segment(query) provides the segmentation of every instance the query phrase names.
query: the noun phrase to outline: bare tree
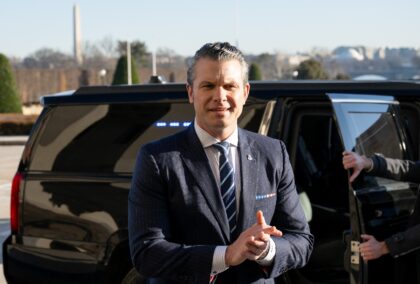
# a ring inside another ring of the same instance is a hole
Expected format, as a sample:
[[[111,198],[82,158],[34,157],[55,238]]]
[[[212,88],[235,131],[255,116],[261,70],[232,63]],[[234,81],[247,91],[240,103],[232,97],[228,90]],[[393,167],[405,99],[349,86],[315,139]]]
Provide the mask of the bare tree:
[[[111,58],[118,58],[117,45],[117,41],[112,38],[111,36],[107,36],[100,40],[99,40],[98,44],[102,51],[104,55],[105,56]]]
[[[96,69],[102,69],[109,70],[114,68],[117,58],[117,54],[116,49],[117,43],[110,37],[106,37],[101,40],[96,42],[86,41],[83,46],[84,60],[83,69],[89,69],[91,68]]]
[[[28,68],[42,68],[46,69],[74,67],[75,63],[72,56],[61,52],[57,50],[55,50],[48,48],[43,48],[38,50],[29,56],[24,58],[23,63],[23,67]]]

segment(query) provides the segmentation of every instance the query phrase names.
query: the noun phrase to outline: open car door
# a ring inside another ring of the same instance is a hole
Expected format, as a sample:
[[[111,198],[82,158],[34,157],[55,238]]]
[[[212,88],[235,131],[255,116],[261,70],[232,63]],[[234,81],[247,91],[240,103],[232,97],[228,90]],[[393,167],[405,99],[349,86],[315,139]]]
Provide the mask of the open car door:
[[[349,205],[351,229],[349,233],[345,238],[347,249],[344,261],[347,265],[350,275],[350,283],[398,283],[399,264],[397,260],[388,255],[365,263],[360,256],[358,247],[361,241],[360,234],[367,234],[375,236],[378,240],[382,240],[406,228],[408,218],[414,209],[417,185],[376,177],[362,173],[349,187]],[[332,103],[337,123],[345,150],[356,152],[359,154],[368,156],[379,153],[387,157],[401,159],[408,159],[412,158],[407,148],[405,135],[400,124],[397,110],[398,104],[392,96],[358,95],[330,93],[328,95]]]

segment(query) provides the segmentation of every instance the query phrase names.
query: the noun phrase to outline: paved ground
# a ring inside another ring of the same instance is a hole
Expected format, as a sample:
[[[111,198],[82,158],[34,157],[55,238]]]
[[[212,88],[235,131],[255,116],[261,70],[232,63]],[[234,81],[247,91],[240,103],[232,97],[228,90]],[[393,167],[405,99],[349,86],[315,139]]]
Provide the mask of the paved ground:
[[[9,137],[8,136],[6,140],[4,137],[0,137],[0,244],[2,244],[4,240],[9,234],[10,230],[9,229],[10,220],[9,222],[10,212],[10,196],[11,182],[15,173],[24,147],[22,142],[25,139],[19,138],[18,141],[14,140]],[[6,283],[3,272],[2,246],[0,246],[0,284]],[[5,140],[8,143],[4,143]],[[12,142],[16,141],[16,143]]]

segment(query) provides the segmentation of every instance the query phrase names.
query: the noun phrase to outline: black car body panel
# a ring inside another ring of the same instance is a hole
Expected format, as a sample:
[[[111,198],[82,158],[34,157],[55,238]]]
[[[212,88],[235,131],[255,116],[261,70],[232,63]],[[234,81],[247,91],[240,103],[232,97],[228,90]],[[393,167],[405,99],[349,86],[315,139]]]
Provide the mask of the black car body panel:
[[[4,243],[3,256],[5,277],[11,283],[54,283],[120,283],[131,268],[128,246],[127,219],[127,199],[136,153],[143,144],[179,131],[190,125],[194,117],[193,108],[188,102],[185,84],[149,84],[132,86],[107,86],[85,87],[73,92],[43,97],[44,109],[32,131],[25,148],[17,171],[22,175],[19,193],[18,228]],[[393,96],[401,105],[395,115],[408,131],[402,130],[398,137],[405,145],[400,158],[418,158],[420,109],[417,101],[420,95],[420,85],[414,82],[361,82],[349,81],[335,82],[288,82],[252,82],[250,95],[239,122],[240,127],[284,140],[288,148],[295,172],[297,185],[303,199],[309,201],[308,217],[317,242],[313,257],[307,267],[299,271],[290,271],[278,282],[300,283],[303,276],[307,282],[335,283],[339,281],[358,283],[374,282],[379,271],[372,267],[371,280],[354,273],[351,281],[351,270],[367,269],[358,265],[352,268],[348,240],[357,241],[357,235],[348,233],[358,227],[369,233],[379,233],[384,237],[404,228],[417,196],[412,186],[401,191],[392,191],[391,202],[383,187],[372,190],[378,185],[361,186],[359,191],[350,189],[346,171],[339,166],[343,148],[342,132],[347,130],[339,128],[328,93],[378,95]],[[385,214],[382,219],[375,215],[380,206]],[[358,217],[350,217],[352,209],[360,213]],[[391,214],[396,207],[402,208],[396,216]],[[356,204],[355,195],[361,202]],[[325,225],[332,225],[326,230]]]

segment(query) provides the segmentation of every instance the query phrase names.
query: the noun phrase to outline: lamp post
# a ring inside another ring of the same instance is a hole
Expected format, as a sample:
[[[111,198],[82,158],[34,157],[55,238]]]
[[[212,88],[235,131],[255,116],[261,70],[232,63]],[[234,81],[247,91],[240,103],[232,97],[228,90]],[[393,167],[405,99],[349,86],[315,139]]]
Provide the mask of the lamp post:
[[[106,79],[107,71],[106,69],[101,69],[100,71],[99,69],[98,75],[100,79],[100,83],[103,85],[107,84],[106,83]]]

